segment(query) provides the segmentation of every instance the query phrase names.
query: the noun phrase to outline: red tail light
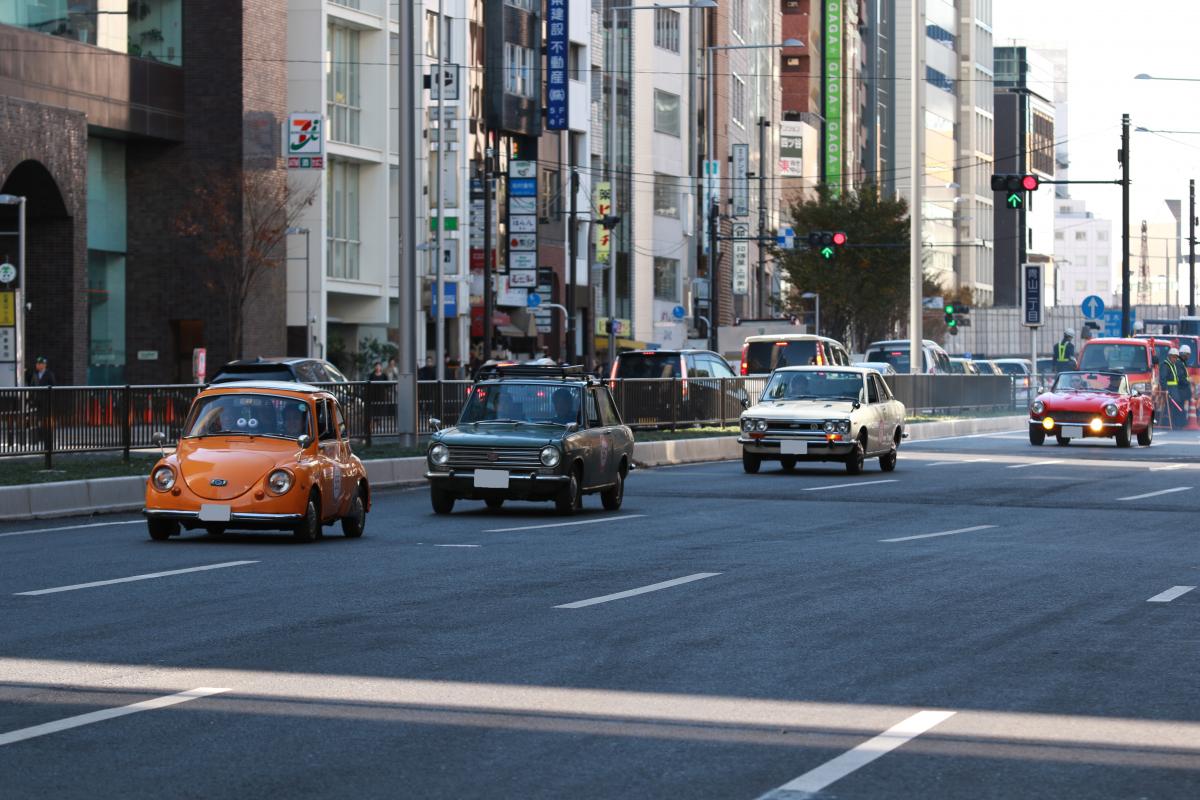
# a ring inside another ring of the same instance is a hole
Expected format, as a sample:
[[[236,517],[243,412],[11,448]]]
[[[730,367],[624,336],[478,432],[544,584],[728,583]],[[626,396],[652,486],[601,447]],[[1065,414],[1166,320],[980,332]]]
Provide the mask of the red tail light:
[[[740,375],[744,376],[748,375],[748,364],[747,360],[748,346],[748,342],[743,344],[740,368]]]

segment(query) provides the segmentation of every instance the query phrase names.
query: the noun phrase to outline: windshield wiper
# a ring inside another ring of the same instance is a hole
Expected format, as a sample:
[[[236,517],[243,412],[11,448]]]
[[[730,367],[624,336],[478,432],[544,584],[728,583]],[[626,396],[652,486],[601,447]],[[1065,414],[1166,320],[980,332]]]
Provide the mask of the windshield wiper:
[[[522,420],[508,419],[487,419],[485,420],[479,420],[474,424],[489,423],[500,423],[523,424],[527,421]]]

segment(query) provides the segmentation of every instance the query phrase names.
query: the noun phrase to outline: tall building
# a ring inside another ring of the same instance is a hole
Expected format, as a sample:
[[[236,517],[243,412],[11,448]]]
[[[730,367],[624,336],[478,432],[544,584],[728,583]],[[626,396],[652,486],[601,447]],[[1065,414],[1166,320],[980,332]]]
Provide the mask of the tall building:
[[[1086,203],[1080,199],[1055,199],[1054,259],[1057,265],[1056,304],[1078,307],[1085,298],[1092,295],[1098,296],[1107,304],[1120,303],[1120,264],[1113,262],[1112,221],[1097,218],[1086,209]]]
[[[957,248],[955,278],[956,287],[969,289],[976,305],[992,306],[994,297],[994,208],[990,180],[993,169],[994,133],[992,0],[959,0],[957,39],[959,50],[959,78],[956,88],[958,103],[956,126],[958,142],[956,181],[959,186],[953,213],[955,233],[952,240]]]
[[[281,246],[254,233],[250,210],[286,197],[280,136],[287,108],[287,0],[253,0],[235,6],[203,0],[99,0],[89,3],[26,0],[0,3],[0,193],[27,197],[26,336],[20,348],[27,367],[37,355],[47,356],[60,384],[191,382],[196,350],[206,351],[209,375],[226,360],[246,354],[276,355],[285,351],[284,280]],[[247,235],[266,248],[264,266],[246,285],[230,279],[244,273]],[[15,229],[15,206],[0,206],[0,231]],[[21,378],[13,360],[0,364],[0,385]],[[14,252],[16,242],[4,237],[0,251]],[[236,251],[228,259],[217,255],[221,247]],[[227,224],[213,225],[217,210]]]

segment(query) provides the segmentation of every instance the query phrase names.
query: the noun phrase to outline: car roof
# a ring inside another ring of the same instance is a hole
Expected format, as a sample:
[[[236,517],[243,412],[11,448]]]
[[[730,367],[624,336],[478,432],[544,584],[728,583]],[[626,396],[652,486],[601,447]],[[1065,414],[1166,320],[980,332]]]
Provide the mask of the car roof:
[[[972,363],[976,360],[970,358],[955,356],[950,357],[951,362],[960,363]]]
[[[1147,346],[1150,340],[1146,339],[1115,337],[1098,337],[1084,341],[1084,346],[1095,344],[1127,344]]]
[[[993,363],[1012,363],[1031,364],[1030,359],[1014,357],[1010,357],[1006,358],[1002,358],[992,359]]]
[[[818,341],[831,342],[841,345],[836,339],[815,334],[800,334],[786,333],[784,334],[758,334],[746,336],[744,340],[746,343],[768,341]]]
[[[618,358],[629,356],[663,355],[678,354],[692,354],[703,353],[715,355],[720,355],[713,351],[702,349],[660,349],[656,350],[640,350],[626,351],[618,354]]]
[[[801,365],[776,368],[775,372],[831,372],[838,371],[851,372],[860,374],[875,373],[875,368],[865,367],[834,365]]]
[[[272,365],[291,365],[308,361],[322,361],[320,359],[305,357],[292,357],[288,356],[272,357],[260,357],[253,359],[241,359],[228,362],[221,368],[241,366]]]
[[[295,382],[273,381],[228,381],[217,384],[213,384],[206,388],[204,392],[222,390],[241,390],[246,389],[264,391],[287,391],[307,394],[328,393],[327,390],[307,384]]]

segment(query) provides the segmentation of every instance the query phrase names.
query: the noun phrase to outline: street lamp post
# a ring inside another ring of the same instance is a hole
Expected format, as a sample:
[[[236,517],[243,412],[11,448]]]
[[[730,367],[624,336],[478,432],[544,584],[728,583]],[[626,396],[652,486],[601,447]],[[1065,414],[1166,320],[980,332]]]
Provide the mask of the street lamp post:
[[[304,257],[305,267],[305,305],[306,357],[312,358],[312,343],[311,322],[312,324],[310,282],[311,278],[310,259],[309,229],[304,227],[288,227],[285,232],[288,235],[303,235],[305,243],[305,253]]]
[[[0,205],[18,205],[18,262],[17,289],[14,295],[14,306],[15,340],[14,345],[15,365],[14,386],[20,386],[24,383],[25,317],[26,259],[26,210],[27,198],[23,196],[4,194],[0,194]]]

